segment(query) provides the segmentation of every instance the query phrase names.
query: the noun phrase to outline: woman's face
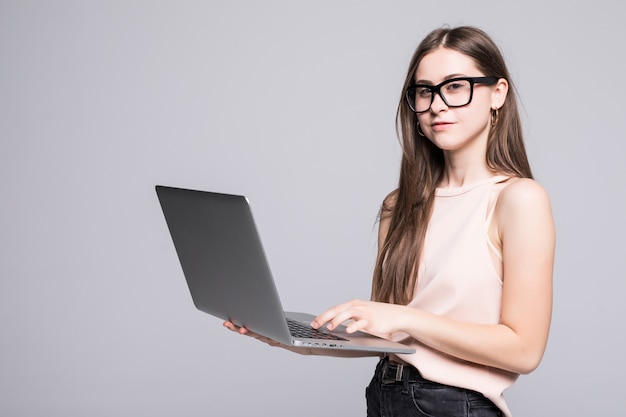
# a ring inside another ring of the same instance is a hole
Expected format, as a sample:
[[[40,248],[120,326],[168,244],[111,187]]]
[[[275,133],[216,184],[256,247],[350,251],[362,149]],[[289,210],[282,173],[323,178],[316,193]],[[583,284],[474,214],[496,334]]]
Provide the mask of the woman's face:
[[[476,149],[484,155],[491,121],[491,108],[498,108],[503,104],[508,85],[505,80],[501,79],[493,85],[479,84],[474,84],[471,102],[463,107],[448,107],[439,94],[433,93],[434,97],[429,110],[418,114],[419,125],[422,131],[436,146],[445,151],[458,151],[468,148]],[[483,74],[477,67],[473,59],[455,50],[444,48],[440,48],[423,56],[416,71],[414,79],[415,84],[437,85],[451,78],[464,77],[485,77],[493,74]],[[451,104],[453,104],[456,85],[449,85],[441,90]]]

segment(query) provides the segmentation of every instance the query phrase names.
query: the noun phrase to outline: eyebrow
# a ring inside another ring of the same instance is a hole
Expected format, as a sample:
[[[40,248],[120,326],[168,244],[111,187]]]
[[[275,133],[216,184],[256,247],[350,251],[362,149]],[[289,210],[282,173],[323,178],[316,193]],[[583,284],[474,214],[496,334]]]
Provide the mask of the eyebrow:
[[[454,73],[448,75],[443,78],[443,81],[458,77],[464,77],[468,76],[466,74],[458,73]],[[417,84],[422,84],[435,85],[432,81],[428,80],[418,80],[414,83]]]

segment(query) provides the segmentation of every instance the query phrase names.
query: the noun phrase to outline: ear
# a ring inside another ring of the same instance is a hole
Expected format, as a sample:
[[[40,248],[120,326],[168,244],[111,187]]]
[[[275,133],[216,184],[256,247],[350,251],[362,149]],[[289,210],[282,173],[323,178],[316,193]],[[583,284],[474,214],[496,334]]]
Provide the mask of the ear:
[[[501,77],[496,84],[493,90],[492,94],[492,98],[491,109],[497,109],[501,108],[504,104],[506,97],[508,93],[509,85],[507,80]]]

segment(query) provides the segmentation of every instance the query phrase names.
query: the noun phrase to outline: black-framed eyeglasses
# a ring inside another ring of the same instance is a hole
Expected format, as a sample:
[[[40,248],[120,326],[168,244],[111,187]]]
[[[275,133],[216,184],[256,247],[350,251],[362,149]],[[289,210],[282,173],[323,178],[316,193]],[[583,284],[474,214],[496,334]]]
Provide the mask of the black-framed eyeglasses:
[[[474,84],[494,85],[500,78],[488,76],[490,77],[458,77],[447,80],[435,86],[426,84],[418,84],[408,87],[405,93],[406,100],[411,110],[416,113],[423,113],[429,110],[434,100],[435,94],[439,94],[444,103],[449,107],[462,107],[467,105],[472,101]]]

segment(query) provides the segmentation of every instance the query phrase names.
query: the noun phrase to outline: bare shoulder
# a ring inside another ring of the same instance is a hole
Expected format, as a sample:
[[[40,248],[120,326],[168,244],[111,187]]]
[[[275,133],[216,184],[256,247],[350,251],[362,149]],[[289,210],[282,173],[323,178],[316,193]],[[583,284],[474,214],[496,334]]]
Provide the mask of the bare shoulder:
[[[398,189],[395,189],[384,198],[381,208],[380,214],[381,218],[385,218],[389,216],[393,210],[396,204],[398,195]]]
[[[379,253],[387,237],[390,225],[392,213],[397,201],[398,190],[396,189],[387,195],[383,201],[382,205],[379,212],[379,224],[378,243]]]
[[[397,200],[398,194],[398,189],[395,189],[389,193],[384,199],[383,202],[383,206],[390,209],[394,207]]]
[[[507,181],[498,198],[498,206],[505,211],[514,211],[532,209],[533,207],[540,208],[546,208],[550,206],[550,201],[548,193],[543,186],[533,179],[525,178],[514,178]]]
[[[554,227],[553,222],[551,205],[549,195],[543,186],[534,180],[526,178],[515,178],[508,181],[506,185],[501,191],[496,204],[496,217],[498,220],[498,225],[501,232],[508,230],[520,230],[526,228],[526,231],[542,229],[546,232]]]

